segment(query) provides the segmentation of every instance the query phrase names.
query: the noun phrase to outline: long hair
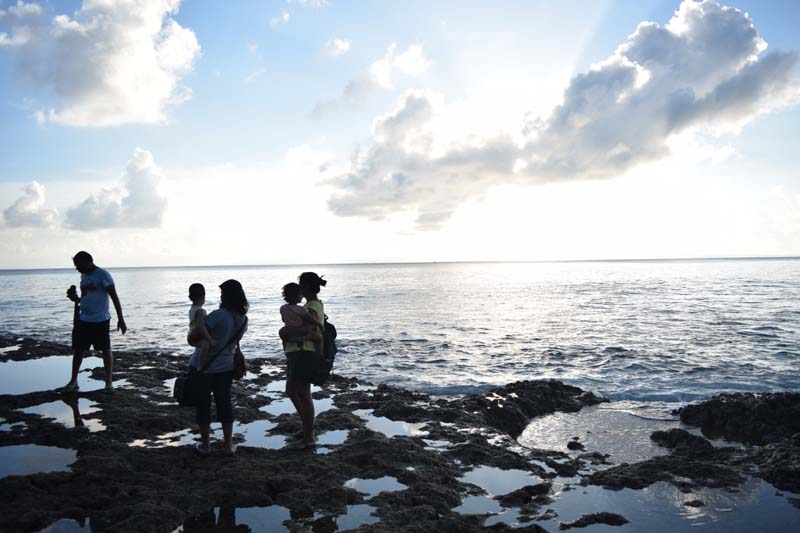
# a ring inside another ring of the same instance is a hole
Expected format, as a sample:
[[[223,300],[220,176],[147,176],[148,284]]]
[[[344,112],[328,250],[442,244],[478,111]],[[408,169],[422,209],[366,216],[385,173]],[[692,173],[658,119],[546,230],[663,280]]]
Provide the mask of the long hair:
[[[306,289],[311,293],[316,295],[320,292],[320,288],[328,283],[314,272],[303,272],[299,277],[299,284],[302,288]]]
[[[221,300],[220,307],[239,314],[245,315],[250,307],[241,284],[236,280],[230,279],[220,285],[221,293]]]

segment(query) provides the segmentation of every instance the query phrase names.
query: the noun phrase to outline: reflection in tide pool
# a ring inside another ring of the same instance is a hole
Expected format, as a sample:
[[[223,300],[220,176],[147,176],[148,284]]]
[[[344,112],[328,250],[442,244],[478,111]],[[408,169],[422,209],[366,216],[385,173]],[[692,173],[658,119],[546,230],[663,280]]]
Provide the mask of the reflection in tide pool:
[[[609,491],[593,485],[559,494],[556,501],[549,506],[558,512],[558,519],[538,523],[551,531],[557,522],[571,522],[586,514],[606,511],[620,514],[629,520],[631,531],[668,531],[672,533],[693,533],[701,530],[705,533],[748,533],[756,531],[771,532],[800,531],[800,513],[786,498],[798,496],[790,493],[778,496],[773,486],[761,480],[753,478],[737,488],[737,492],[728,492],[723,489],[703,489],[687,494],[667,483],[660,482],[641,490],[624,489],[619,491]],[[699,500],[705,503],[703,507],[686,507],[686,501]]]
[[[643,461],[655,456],[668,454],[668,450],[655,444],[650,438],[651,432],[680,427],[680,422],[673,420],[658,420],[632,414],[630,409],[617,410],[613,404],[586,407],[575,413],[565,413],[561,412],[533,419],[517,441],[525,447],[562,451],[573,454],[566,446],[574,436],[579,436],[587,451],[609,454],[608,461],[617,464],[624,462],[631,463]],[[576,428],[580,428],[581,434],[576,434]]]
[[[380,519],[372,514],[377,508],[364,504],[357,505],[348,505],[345,514],[336,517],[336,523],[339,530],[346,530],[355,529],[363,525],[367,525],[377,523]]]
[[[330,446],[343,444],[346,440],[349,434],[349,430],[332,430],[321,434],[317,436],[318,444]]]
[[[355,490],[362,494],[366,494],[371,498],[382,492],[393,492],[403,490],[409,487],[401,483],[395,478],[390,476],[386,476],[376,479],[367,479],[355,478],[347,481],[344,486]]]
[[[290,512],[286,507],[275,505],[264,507],[245,507],[237,508],[230,506],[221,506],[199,515],[194,516],[188,520],[173,533],[207,533],[211,531],[237,531],[241,530],[253,533],[281,533],[289,531],[282,523],[290,519]]]
[[[69,519],[60,519],[47,527],[38,531],[37,533],[66,533],[89,532],[91,529],[89,520],[85,520],[77,521]]]
[[[11,475],[19,475],[24,476],[37,473],[57,472],[70,470],[69,466],[77,460],[77,454],[76,450],[55,447],[27,444],[23,445],[4,446],[0,447],[0,477],[5,477]]]
[[[273,401],[269,404],[260,408],[260,410],[274,416],[279,416],[283,414],[290,414],[295,413],[295,409],[290,399],[287,397]],[[332,398],[328,398],[318,399],[314,399],[314,403],[315,415],[319,415],[323,412],[330,410],[334,408]]]
[[[268,435],[267,432],[275,427],[276,423],[265,420],[259,420],[246,424],[236,424],[234,427],[234,436],[240,435],[245,439],[240,445],[270,449],[279,449],[285,446],[286,442],[286,437],[282,435]]]
[[[45,403],[19,410],[24,413],[35,414],[47,419],[52,419],[68,428],[81,427],[86,427],[91,432],[96,432],[106,430],[105,426],[99,419],[93,418],[84,419],[82,416],[100,411],[96,404],[86,398],[82,398],[76,399],[73,397],[70,402],[65,401],[60,401]]]
[[[47,390],[54,390],[66,384],[71,372],[72,356],[51,356],[42,358],[23,361],[8,361],[0,364],[0,394],[11,394],[18,395]],[[84,392],[99,390],[104,388],[104,382],[90,377],[91,370],[97,367],[102,368],[102,359],[86,357],[78,377],[79,389]],[[114,380],[115,387],[127,385],[127,380]]]
[[[491,496],[497,496],[506,494],[514,491],[524,486],[540,483],[542,480],[528,472],[522,470],[514,469],[504,470],[499,468],[487,466],[480,466],[468,472],[458,480],[459,481],[476,485],[482,488]]]
[[[130,443],[129,446],[136,447],[140,447],[153,448],[181,446],[193,444],[199,440],[199,435],[189,428],[183,430],[166,433],[152,438],[142,439],[137,439]],[[219,436],[221,431],[218,427],[215,431],[212,426],[213,436]]]
[[[377,417],[372,414],[372,410],[355,410],[352,412],[366,422],[367,428],[373,431],[382,433],[389,438],[396,436],[425,436],[429,433],[421,429],[427,424],[421,423],[413,423],[401,421],[394,421],[384,417]]]
[[[474,514],[497,513],[501,512],[501,505],[495,500],[486,496],[479,495],[477,496],[467,496],[462,499],[462,504],[452,510],[455,512],[462,514]]]

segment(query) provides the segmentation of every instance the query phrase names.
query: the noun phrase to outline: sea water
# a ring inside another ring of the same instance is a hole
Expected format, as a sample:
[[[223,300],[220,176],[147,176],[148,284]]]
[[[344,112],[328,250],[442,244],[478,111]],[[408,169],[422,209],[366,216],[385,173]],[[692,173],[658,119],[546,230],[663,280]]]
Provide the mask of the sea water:
[[[191,349],[185,344],[189,310],[188,286],[198,281],[206,286],[209,313],[219,305],[218,285],[230,277],[241,281],[250,302],[250,325],[241,345],[250,356],[281,356],[279,336],[281,287],[308,269],[325,276],[329,283],[321,292],[327,314],[339,331],[336,373],[437,394],[477,392],[518,380],[555,378],[614,399],[662,405],[705,398],[722,391],[800,391],[800,259],[593,262],[404,264],[228,267],[111,268],[129,329],[127,335],[111,334],[114,349],[158,350],[188,358]],[[0,272],[0,333],[69,343],[73,306],[65,297],[66,288],[80,280],[75,269]]]

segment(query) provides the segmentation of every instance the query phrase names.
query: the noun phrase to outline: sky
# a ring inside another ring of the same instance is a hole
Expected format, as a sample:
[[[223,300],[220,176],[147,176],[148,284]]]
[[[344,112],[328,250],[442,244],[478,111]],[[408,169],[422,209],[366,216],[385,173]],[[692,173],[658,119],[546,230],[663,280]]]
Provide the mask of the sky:
[[[730,1],[599,0],[466,2],[295,0],[209,2],[197,0],[0,1],[0,269],[68,267],[75,252],[88,249],[103,266],[282,264],[442,261],[511,261],[800,255],[800,36],[800,3],[790,0]]]

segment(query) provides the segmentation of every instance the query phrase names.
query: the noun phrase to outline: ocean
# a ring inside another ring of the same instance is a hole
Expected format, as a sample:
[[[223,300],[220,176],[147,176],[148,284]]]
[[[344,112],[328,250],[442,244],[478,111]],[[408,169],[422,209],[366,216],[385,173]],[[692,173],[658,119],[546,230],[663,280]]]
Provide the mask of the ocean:
[[[320,294],[331,322],[338,328],[340,349],[334,370],[340,374],[436,394],[479,392],[517,380],[555,378],[616,400],[664,404],[681,403],[733,391],[800,391],[800,259],[733,259],[729,260],[689,260],[514,263],[459,263],[214,267],[111,268],[129,329],[127,335],[112,334],[114,349],[157,350],[188,358],[191,350],[185,343],[189,309],[188,286],[197,281],[207,286],[207,310],[218,307],[218,285],[229,277],[241,281],[251,304],[249,330],[242,343],[245,354],[279,355],[281,288],[305,270],[316,271],[329,281]],[[73,269],[0,272],[0,332],[69,343],[73,309],[64,292],[80,278]]]

